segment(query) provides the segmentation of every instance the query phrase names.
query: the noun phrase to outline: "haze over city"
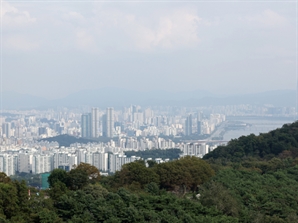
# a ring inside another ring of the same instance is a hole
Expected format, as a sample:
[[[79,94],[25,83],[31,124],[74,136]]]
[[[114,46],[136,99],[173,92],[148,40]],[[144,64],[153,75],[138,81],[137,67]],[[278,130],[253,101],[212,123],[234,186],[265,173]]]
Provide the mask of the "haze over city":
[[[0,222],[106,222],[190,222],[235,223],[239,222],[286,223],[298,222],[298,7],[298,0],[199,0],[195,1],[139,0],[102,0],[97,1],[67,0],[0,0],[1,33],[0,70]]]
[[[296,15],[295,2],[194,2],[129,2],[125,1],[113,2],[59,2],[1,1],[2,39],[2,92],[15,92],[50,99],[59,99],[80,91],[107,88],[133,90],[137,92],[152,92],[156,91],[177,92],[201,90],[216,95],[229,95],[255,93],[276,90],[294,90],[296,86]]]

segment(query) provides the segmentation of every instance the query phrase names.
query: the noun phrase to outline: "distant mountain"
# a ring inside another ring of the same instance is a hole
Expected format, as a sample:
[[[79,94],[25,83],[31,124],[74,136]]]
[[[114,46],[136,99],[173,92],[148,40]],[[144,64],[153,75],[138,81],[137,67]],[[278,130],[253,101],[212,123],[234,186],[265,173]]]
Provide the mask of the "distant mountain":
[[[96,140],[81,138],[79,138],[65,134],[61,135],[60,135],[53,137],[41,139],[39,141],[57,142],[58,142],[59,146],[62,147],[60,146],[68,147],[72,144],[77,143],[85,144],[94,142],[98,142]]]
[[[169,106],[199,106],[222,105],[253,104],[271,104],[275,106],[295,106],[296,100],[296,91],[292,90],[285,90],[271,91],[253,94],[249,94],[225,96],[216,95],[207,91],[200,90],[176,92],[160,91],[153,91],[145,92],[132,90],[113,88],[102,88],[95,90],[84,90],[71,94],[65,98],[53,100],[49,100],[39,97],[11,92],[3,92],[2,97],[2,105],[4,109],[16,109],[39,108],[39,109],[59,106],[74,107],[85,105],[90,106],[95,106],[103,108],[108,106],[112,106],[116,107],[121,106],[126,106],[132,104],[137,104],[143,106],[158,106],[162,105]]]
[[[2,100],[2,107],[5,109],[18,109],[35,108],[40,107],[47,106],[49,102],[50,101],[41,97],[29,95],[27,94],[23,94],[11,91],[3,91],[5,92],[1,92],[2,96],[1,98]]]
[[[83,144],[94,143],[102,142],[105,143],[109,142],[111,139],[116,140],[118,139],[116,138],[110,138],[101,136],[97,138],[91,138],[93,139],[88,138],[76,137],[66,134],[61,134],[63,135],[60,135],[52,137],[40,139],[39,141],[57,142],[59,144],[60,148],[61,146],[68,147],[72,144],[77,143]]]

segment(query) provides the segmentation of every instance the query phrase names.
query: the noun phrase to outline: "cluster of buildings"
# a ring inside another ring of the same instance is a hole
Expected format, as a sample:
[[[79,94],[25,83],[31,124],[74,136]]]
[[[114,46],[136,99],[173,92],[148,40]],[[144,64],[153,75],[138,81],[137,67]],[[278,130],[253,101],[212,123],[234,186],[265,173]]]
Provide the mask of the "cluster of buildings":
[[[95,166],[103,173],[113,173],[121,168],[123,164],[132,162],[143,157],[126,157],[125,152],[130,150],[141,151],[153,149],[164,149],[177,148],[181,150],[181,156],[189,155],[201,157],[215,148],[216,144],[198,140],[192,141],[192,137],[211,138],[215,133],[220,125],[226,121],[226,115],[273,115],[271,114],[289,116],[296,112],[292,108],[256,107],[249,105],[206,107],[191,108],[171,107],[149,107],[145,108],[135,105],[120,109],[108,108],[104,109],[85,107],[73,109],[61,108],[39,111],[35,110],[21,111],[3,110],[0,117],[0,170],[11,176],[19,172],[31,173],[44,173],[49,172],[55,168],[61,168],[69,170],[81,162],[85,162]],[[82,145],[76,144],[66,148],[61,148],[58,143],[38,141],[48,137],[58,136],[63,134],[92,139],[96,139],[98,143]],[[164,162],[168,160],[156,159],[156,162]],[[103,138],[106,142],[98,142]]]
[[[50,172],[54,169],[59,168],[69,171],[81,162],[88,163],[98,168],[102,173],[114,173],[119,170],[121,170],[122,165],[129,163],[142,158],[133,156],[129,157],[125,155],[125,150],[118,147],[115,147],[102,144],[90,144],[84,145],[78,144],[74,144],[69,147],[59,147],[57,143],[50,143],[43,142],[35,144],[35,147],[26,148],[22,147],[18,149],[3,151],[0,154],[0,172],[4,172],[9,176],[18,173],[30,173],[37,174]],[[207,153],[215,148],[215,146],[210,146],[205,143],[178,143],[177,146],[181,151],[181,156],[191,155],[192,156],[202,157]],[[169,159],[162,160],[161,158],[157,158],[154,160],[158,163],[169,161]]]
[[[142,108],[141,106],[134,105],[118,109],[108,108],[104,109],[84,107],[74,109],[62,108],[52,109],[41,111],[33,110],[23,111],[3,110],[0,119],[0,145],[4,143],[8,144],[15,143],[15,139],[35,139],[51,137],[63,134],[87,138],[96,138],[100,136],[109,137],[136,137],[140,136],[144,137],[153,136],[188,136],[193,134],[200,135],[207,135],[212,133],[217,126],[226,119],[226,116],[276,116],[289,117],[295,115],[295,108],[289,107],[274,107],[270,106],[242,105],[217,106],[188,108],[182,107],[150,107]]]
[[[139,106],[132,106],[119,110],[115,110],[111,107],[101,110],[98,108],[92,108],[87,112],[79,112],[88,109],[74,110],[68,110],[56,112],[52,110],[39,112],[34,110],[30,111],[17,112],[7,111],[6,114],[0,117],[1,128],[0,129],[0,145],[6,144],[7,145],[17,143],[17,141],[28,139],[34,140],[51,137],[63,134],[66,134],[78,137],[89,138],[108,137],[106,138],[139,137],[164,136],[190,136],[194,134],[199,135],[207,135],[212,133],[219,124],[225,121],[225,115],[216,113],[206,114],[200,111],[195,111],[184,109],[153,110],[152,108],[143,109]]]
[[[85,138],[96,138],[100,136],[109,137],[108,138],[126,136],[124,137],[140,136],[144,137],[151,136],[158,136],[162,135],[167,136],[176,136],[180,135],[189,136],[193,134],[200,135],[206,134],[207,135],[212,133],[218,125],[225,121],[225,115],[221,114],[210,114],[208,118],[204,116],[202,112],[198,112],[184,116],[175,116],[159,115],[155,116],[153,111],[150,108],[143,111],[137,106],[133,106],[125,110],[120,115],[115,113],[113,108],[107,108],[105,113],[100,112],[98,108],[92,108],[90,113],[82,114],[81,119],[81,136]]]

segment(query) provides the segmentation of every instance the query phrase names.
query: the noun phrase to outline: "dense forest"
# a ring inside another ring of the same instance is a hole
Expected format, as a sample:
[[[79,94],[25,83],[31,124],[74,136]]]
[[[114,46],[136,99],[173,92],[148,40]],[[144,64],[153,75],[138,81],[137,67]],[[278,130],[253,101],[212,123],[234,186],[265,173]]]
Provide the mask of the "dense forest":
[[[38,191],[34,188],[28,188],[24,181],[20,182],[9,178],[4,173],[0,173],[0,222],[123,222],[224,222],[287,223],[298,222],[298,122],[291,124],[285,125],[281,128],[259,136],[251,135],[233,140],[226,146],[220,146],[208,154],[202,159],[194,157],[185,157],[165,163],[158,164],[151,160],[147,164],[142,160],[124,165],[121,170],[110,176],[100,176],[100,172],[94,167],[83,162],[75,168],[68,172],[60,169],[53,170],[48,180],[51,189]]]

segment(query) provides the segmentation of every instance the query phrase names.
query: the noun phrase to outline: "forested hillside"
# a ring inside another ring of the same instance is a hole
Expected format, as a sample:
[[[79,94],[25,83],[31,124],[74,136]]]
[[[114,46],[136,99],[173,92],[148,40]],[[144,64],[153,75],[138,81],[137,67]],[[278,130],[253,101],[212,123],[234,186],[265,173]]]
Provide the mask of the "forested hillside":
[[[282,128],[271,131],[268,133],[264,133],[257,136],[253,134],[247,136],[243,136],[239,138],[230,141],[227,146],[221,146],[204,156],[204,159],[208,159],[212,158],[216,159],[220,158],[224,158],[230,161],[236,162],[247,158],[248,157],[252,157],[265,159],[269,159],[276,156],[283,154],[287,156],[298,157],[298,150],[297,152],[298,145],[298,122],[291,124],[285,124]]]
[[[13,181],[3,173],[0,174],[0,222],[75,222],[199,222],[287,223],[298,222],[298,151],[297,147],[298,135],[297,129],[298,123],[288,124],[281,128],[259,136],[252,135],[233,140],[226,146],[219,147],[202,159],[194,157],[186,157],[165,163],[158,164],[153,161],[148,161],[148,168],[142,160],[124,165],[121,170],[110,176],[101,176],[98,170],[93,166],[83,163],[68,172],[60,169],[53,170],[48,180],[50,185],[50,190],[38,191],[34,188],[28,188],[24,182]]]

